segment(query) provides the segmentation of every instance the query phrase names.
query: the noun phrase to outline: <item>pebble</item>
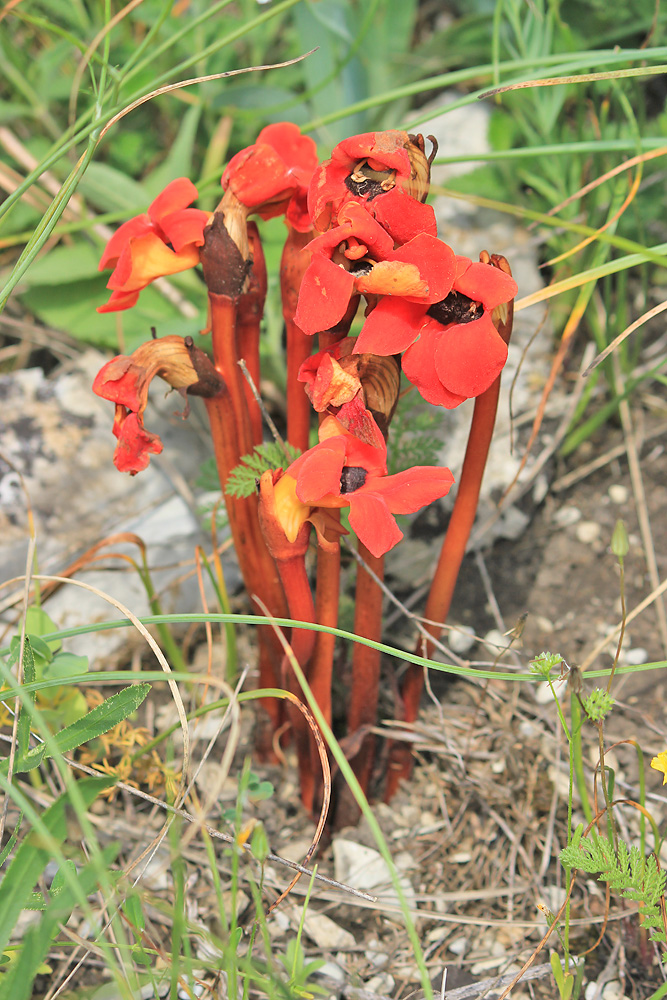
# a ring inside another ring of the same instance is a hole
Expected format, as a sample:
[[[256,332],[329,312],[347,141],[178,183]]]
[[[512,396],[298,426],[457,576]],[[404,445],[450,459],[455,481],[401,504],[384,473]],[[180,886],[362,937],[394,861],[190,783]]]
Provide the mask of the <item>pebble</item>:
[[[553,516],[553,522],[560,527],[567,527],[575,524],[581,520],[582,514],[578,507],[572,506],[564,506],[555,512]]]
[[[449,856],[448,861],[455,864],[464,864],[470,862],[472,858],[472,853],[465,851],[461,851]]]
[[[615,980],[606,984],[602,992],[602,996],[603,1000],[625,1000],[625,996],[622,988],[620,982]]]
[[[346,976],[344,971],[338,964],[331,961],[327,961],[319,969],[315,970],[314,975],[325,977],[341,984],[345,982]]]
[[[587,520],[578,523],[575,532],[577,540],[583,544],[591,544],[599,539],[601,532],[601,526],[596,522]]]
[[[489,653],[494,656],[507,647],[509,639],[509,637],[504,635],[497,629],[491,629],[484,637],[483,641],[484,645]]]
[[[625,504],[628,500],[629,496],[629,491],[626,486],[619,484],[612,484],[608,490],[608,494],[611,500],[614,504],[621,505]]]
[[[457,654],[462,655],[466,654],[474,645],[476,641],[474,629],[471,626],[459,625],[453,627],[449,633],[448,638],[448,644],[452,651]]]
[[[399,902],[397,893],[393,885],[389,868],[379,852],[350,840],[339,837],[333,840],[334,867],[336,879],[364,891],[369,891],[385,902]],[[409,904],[413,904],[415,898],[414,889],[406,876],[400,876],[399,880],[402,891]]]
[[[550,686],[546,681],[542,681],[535,686],[534,691],[534,698],[538,705],[547,705],[553,702],[553,694]],[[554,680],[554,689],[559,701],[563,699],[567,692],[567,686]]]
[[[387,995],[395,988],[395,980],[389,973],[384,972],[374,976],[365,983],[365,990],[377,994],[382,994]]]
[[[447,948],[452,954],[463,957],[468,950],[470,945],[469,940],[465,937],[460,937],[451,941]]]
[[[621,652],[621,658],[627,665],[639,665],[648,662],[648,651],[642,647],[634,647]]]

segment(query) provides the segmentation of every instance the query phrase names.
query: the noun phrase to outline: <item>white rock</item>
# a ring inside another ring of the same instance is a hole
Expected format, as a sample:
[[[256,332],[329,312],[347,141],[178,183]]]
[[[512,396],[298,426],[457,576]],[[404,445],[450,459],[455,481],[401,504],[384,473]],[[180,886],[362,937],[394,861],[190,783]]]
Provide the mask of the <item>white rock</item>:
[[[593,1000],[596,996],[600,996],[599,988],[596,982],[589,981],[586,985],[584,993],[585,1000]]]
[[[448,634],[447,640],[449,646],[453,652],[460,655],[464,655],[474,646],[476,641],[474,629],[470,626],[464,625],[458,625],[451,628]]]
[[[309,906],[306,913],[303,925],[304,931],[311,940],[321,949],[327,951],[350,949],[357,943],[353,934],[341,927],[325,914],[317,912]],[[293,928],[298,928],[302,914],[302,906],[292,904],[284,907],[283,911],[288,917]]]
[[[601,526],[597,522],[586,520],[581,522],[577,525],[575,533],[577,540],[583,544],[591,544],[598,540],[601,534]]]
[[[491,629],[484,637],[483,642],[487,652],[493,656],[497,656],[501,651],[507,647],[509,641],[509,637],[504,635],[497,629]]]
[[[602,995],[603,1000],[624,1000],[624,992],[619,981],[614,980],[607,983],[603,988]]]
[[[365,983],[365,989],[371,993],[387,995],[395,988],[395,980],[389,973],[383,972],[374,976]]]
[[[460,864],[464,864],[470,862],[472,858],[472,854],[467,851],[459,851],[449,856],[447,860],[451,863]]]
[[[541,705],[547,705],[553,702],[553,693],[547,681],[541,681],[533,688],[535,701]],[[555,680],[553,684],[556,695],[559,701],[563,700],[567,692],[567,686],[562,682]]]
[[[390,871],[382,856],[375,850],[344,838],[335,838],[333,844],[335,878],[358,889],[369,892],[386,902],[398,903],[399,899],[392,882]],[[399,883],[408,903],[412,905],[414,901],[414,891],[410,882],[405,876],[399,876]]]
[[[453,954],[459,956],[464,956],[469,947],[469,940],[465,937],[459,937],[451,941],[448,946],[448,950]]]
[[[344,970],[336,963],[328,960],[323,966],[314,972],[314,975],[329,978],[341,984],[345,982],[346,974]]]
[[[648,661],[648,651],[642,647],[634,647],[621,652],[621,658],[627,665],[640,665]]]
[[[629,497],[629,491],[626,486],[619,484],[612,484],[608,490],[608,494],[611,500],[614,504],[621,505],[625,504]]]
[[[580,510],[574,506],[564,506],[555,512],[553,516],[553,522],[559,527],[567,527],[575,524],[581,520],[582,515]]]

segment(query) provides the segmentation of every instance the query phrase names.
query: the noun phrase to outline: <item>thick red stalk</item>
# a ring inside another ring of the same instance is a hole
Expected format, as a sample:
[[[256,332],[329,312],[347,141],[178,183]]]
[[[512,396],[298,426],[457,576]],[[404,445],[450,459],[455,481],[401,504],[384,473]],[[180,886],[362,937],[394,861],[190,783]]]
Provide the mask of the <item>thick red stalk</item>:
[[[228,295],[209,292],[209,301],[214,365],[223,377],[227,386],[236,428],[235,440],[237,456],[234,467],[241,456],[250,453],[253,449],[253,438],[250,417],[245,392],[245,380],[238,364],[239,356],[236,324],[238,304],[240,296],[234,297]],[[228,469],[227,474],[232,470]]]
[[[256,224],[251,222],[248,226],[248,235],[253,257],[253,264],[250,272],[248,288],[239,296],[236,327],[238,356],[245,361],[249,373],[257,390],[260,390],[260,327],[267,291],[267,270],[260,237]],[[263,436],[262,415],[258,404],[245,377],[243,385],[252,431],[252,439],[255,446],[262,443]]]
[[[424,617],[439,624],[424,627],[434,639],[438,639],[449,612],[460,568],[475,518],[481,486],[495,424],[501,379],[500,375],[488,389],[476,398],[463,465],[453,509],[424,611]],[[413,664],[408,664],[401,690],[403,720],[409,723],[416,721],[423,684],[423,668]],[[400,780],[410,776],[413,760],[409,744],[395,743],[390,748],[385,800],[389,801],[397,789]],[[497,329],[507,344],[512,333],[513,303],[509,303],[506,320],[497,322]],[[435,646],[423,637],[417,643],[417,653],[425,658],[432,655]],[[511,275],[506,259],[494,254],[490,261]]]
[[[277,568],[266,546],[259,527],[257,497],[235,498],[224,494],[231,532],[240,569],[249,596],[257,595],[276,617],[286,617],[287,607]],[[209,420],[219,478],[223,489],[230,472],[239,463],[235,418],[229,394],[225,393],[212,399],[205,399]],[[278,666],[283,656],[281,643],[270,626],[259,626],[259,687],[270,688],[279,686]],[[272,732],[260,740],[260,750],[268,754],[270,748],[272,733],[280,726],[282,713],[280,703],[273,699],[266,699],[263,704],[270,718]]]
[[[380,652],[364,644],[354,643],[351,687],[347,718],[347,738],[351,758],[350,763],[363,791],[367,794],[375,755],[375,736],[370,733],[363,734],[363,728],[376,725],[381,659]],[[355,599],[354,633],[358,636],[379,642],[381,638],[383,593],[377,582],[362,566],[358,564]],[[338,828],[356,823],[359,817],[359,807],[346,786],[341,786],[336,809],[335,824]],[[382,581],[384,572],[384,556],[374,557],[360,541],[358,547],[360,556],[377,577]],[[353,748],[359,747],[355,754]]]
[[[283,314],[286,330],[287,374],[287,438],[290,444],[302,451],[308,450],[311,408],[303,383],[298,381],[297,376],[302,363],[309,357],[312,351],[312,337],[303,333],[294,320],[302,278],[310,260],[310,254],[303,250],[314,236],[314,232],[300,233],[290,227],[287,239],[284,245],[281,262],[280,275]]]
[[[305,557],[311,525],[304,524],[294,545],[294,555],[290,558],[281,558],[276,561],[287,600],[289,617],[297,621],[316,622],[316,616],[312,593],[305,565]],[[297,753],[302,803],[309,812],[313,812],[316,770],[312,767],[310,729],[302,712],[289,703],[287,709],[291,724]],[[290,644],[295,657],[307,678],[309,664],[315,643],[315,632],[294,627],[291,632]],[[282,658],[282,684],[305,704],[305,697],[294,675],[287,657]]]

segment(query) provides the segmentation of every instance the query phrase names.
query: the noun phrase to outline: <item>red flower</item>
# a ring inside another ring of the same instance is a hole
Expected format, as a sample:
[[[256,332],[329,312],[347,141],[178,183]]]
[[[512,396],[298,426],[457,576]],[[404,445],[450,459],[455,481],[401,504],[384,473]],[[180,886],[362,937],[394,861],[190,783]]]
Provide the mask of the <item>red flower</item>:
[[[191,338],[168,336],[152,340],[142,345],[130,356],[119,355],[104,365],[95,378],[92,389],[96,394],[116,404],[113,432],[118,440],[113,462],[119,470],[134,475],[148,466],[150,453],[159,454],[163,447],[159,437],[143,428],[143,416],[148,400],[148,389],[153,378],[158,375],[182,394],[214,396],[221,390],[221,380],[207,355],[193,345]]]
[[[426,401],[452,409],[468,398],[478,396],[490,386],[501,372],[507,357],[507,346],[494,326],[493,311],[501,308],[516,295],[517,286],[512,277],[490,263],[474,263],[464,257],[456,257],[457,268],[451,292],[442,300],[429,305],[417,304],[408,299],[382,299],[369,315],[359,336],[355,350],[387,355],[405,351],[402,361],[403,371]]]
[[[231,191],[248,210],[258,212],[262,218],[267,219],[284,213],[290,226],[300,232],[308,232],[311,226],[307,205],[307,189],[318,161],[315,142],[307,136],[302,136],[298,127],[294,123],[285,122],[267,126],[259,134],[256,143],[242,150],[231,159],[223,174],[221,183],[224,189]]]
[[[100,270],[110,267],[115,268],[106,287],[113,290],[109,301],[96,309],[100,313],[127,309],[135,305],[140,291],[157,278],[189,269],[199,262],[199,248],[204,242],[204,229],[211,217],[209,213],[188,207],[198,196],[197,188],[185,177],[173,180],[151,204],[147,213],[134,217],[123,224],[108,242],[99,265]]]
[[[430,234],[421,233],[395,250],[393,239],[377,221],[357,202],[349,202],[341,208],[338,218],[339,225],[313,240],[307,248],[311,253],[311,260],[301,284],[295,322],[305,333],[312,334],[331,328],[343,317],[353,294],[400,296],[407,302],[421,304],[423,311],[449,293],[456,270],[455,255],[449,247]]]
[[[448,492],[454,478],[447,468],[433,467],[416,467],[391,476],[386,475],[386,448],[383,443],[377,446],[364,443],[344,430],[336,418],[328,416],[320,426],[320,443],[300,456],[275,483],[275,511],[289,541],[295,541],[301,527],[306,520],[312,520],[319,532],[317,517],[318,508],[349,508],[349,521],[358,537],[374,556],[379,557],[391,549],[403,536],[392,514],[412,513]]]
[[[396,408],[400,387],[400,369],[396,358],[354,353],[356,338],[345,337],[336,344],[309,357],[300,367],[297,379],[305,383],[305,390],[316,412],[334,415],[343,428],[365,443],[383,447],[389,424]]]
[[[402,131],[389,130],[384,132],[367,133],[345,139],[334,148],[331,159],[323,163],[313,176],[308,195],[308,203],[314,227],[321,233],[336,225],[342,207],[351,201],[363,203],[365,207],[391,235],[395,242],[404,243],[423,231],[435,237],[437,230],[433,208],[422,204],[428,191],[430,164],[425,155],[421,136],[413,137]]]

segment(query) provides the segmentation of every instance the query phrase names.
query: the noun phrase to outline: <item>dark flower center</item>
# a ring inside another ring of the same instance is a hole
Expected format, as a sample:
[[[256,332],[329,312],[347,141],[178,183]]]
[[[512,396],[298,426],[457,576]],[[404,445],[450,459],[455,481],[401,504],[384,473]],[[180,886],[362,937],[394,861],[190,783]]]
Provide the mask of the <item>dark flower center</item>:
[[[430,306],[427,312],[428,315],[434,318],[443,325],[454,323],[464,324],[480,319],[484,311],[482,303],[473,300],[462,293],[455,291],[451,291],[446,298]]]
[[[341,483],[340,493],[343,495],[355,492],[364,485],[368,474],[366,469],[362,467],[344,467],[342,470],[340,483]]]
[[[390,170],[384,171],[373,170],[365,160],[357,164],[354,170],[345,180],[346,187],[357,197],[364,197],[367,201],[371,201],[377,196],[391,190],[395,185],[395,172]]]

